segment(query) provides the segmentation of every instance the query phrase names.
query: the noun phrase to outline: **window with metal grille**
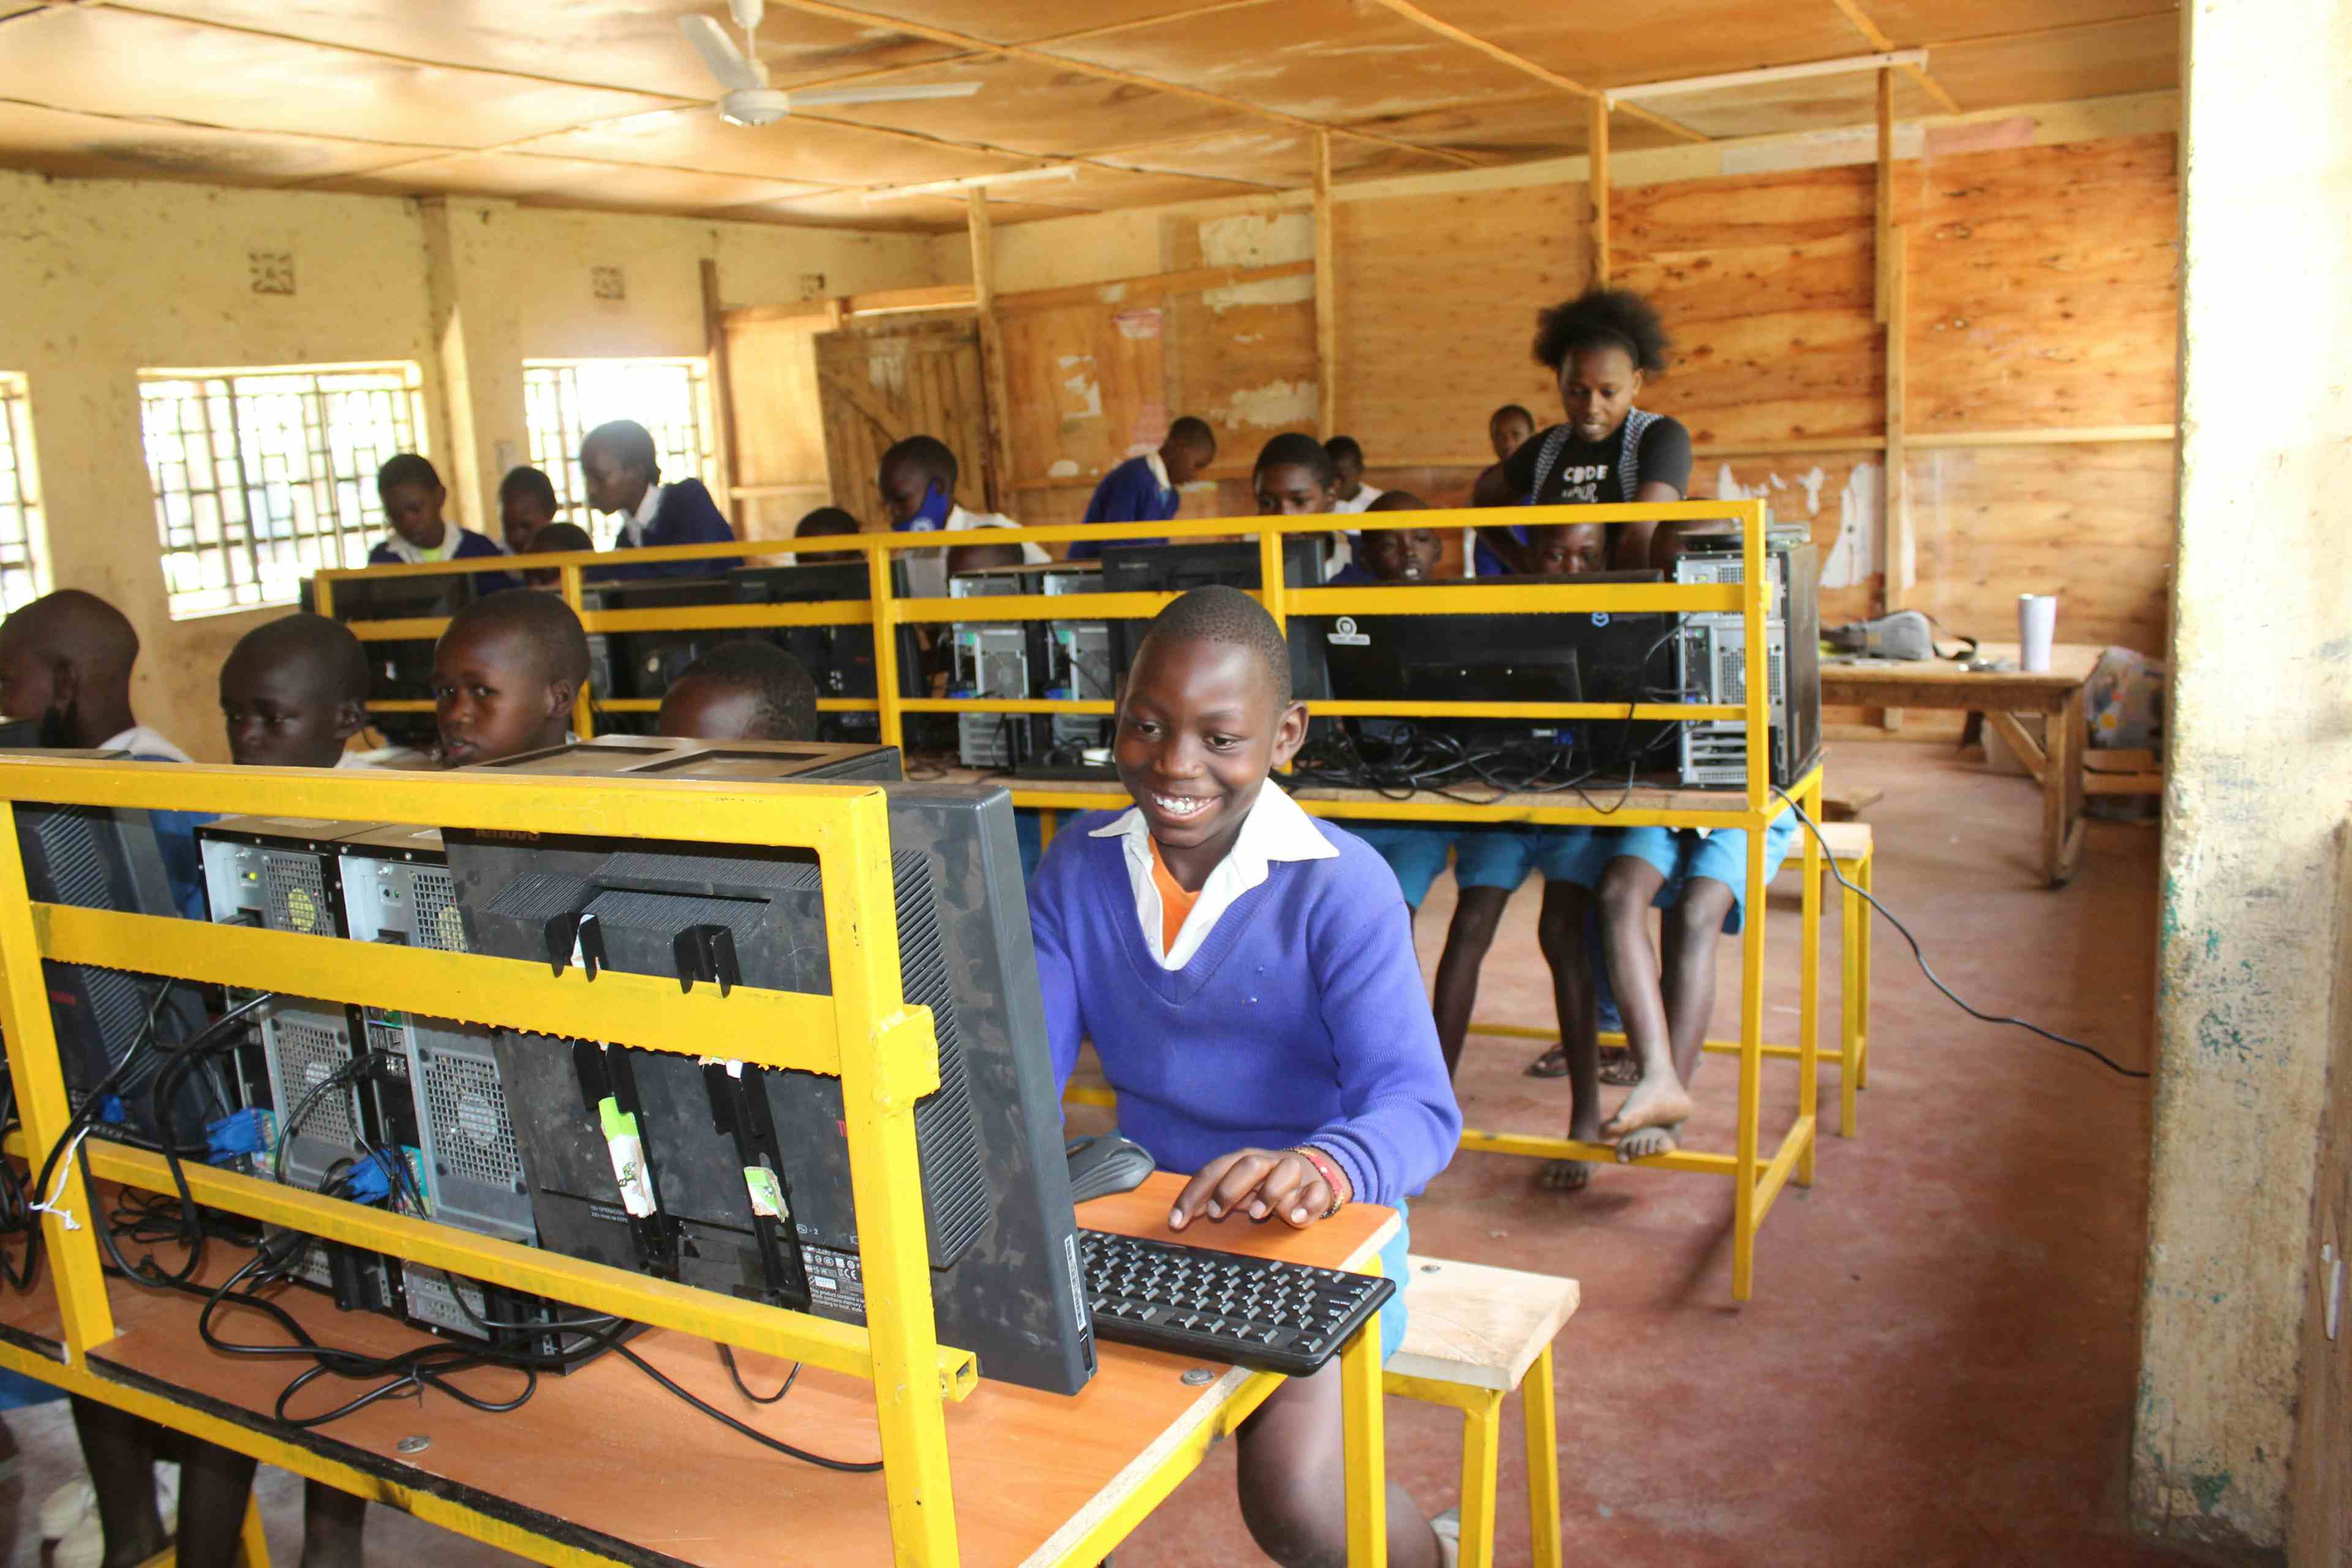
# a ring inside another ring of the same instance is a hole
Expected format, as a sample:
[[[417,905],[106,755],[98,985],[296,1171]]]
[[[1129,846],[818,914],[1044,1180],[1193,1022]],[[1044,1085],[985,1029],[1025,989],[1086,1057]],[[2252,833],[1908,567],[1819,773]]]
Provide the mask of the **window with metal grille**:
[[[12,611],[47,592],[45,527],[36,468],[26,381],[19,375],[0,374],[0,611]]]
[[[707,363],[700,358],[527,360],[524,364],[527,423],[532,463],[550,476],[557,499],[556,519],[586,529],[600,550],[612,548],[624,519],[594,513],[588,508],[577,458],[584,434],[609,420],[629,418],[646,426],[654,439],[663,482],[692,478],[712,485],[714,464]]]
[[[422,451],[420,371],[412,363],[142,371],[142,422],[172,618],[296,603],[301,579],[322,568],[362,566],[385,527],[374,480],[379,465],[395,453]]]

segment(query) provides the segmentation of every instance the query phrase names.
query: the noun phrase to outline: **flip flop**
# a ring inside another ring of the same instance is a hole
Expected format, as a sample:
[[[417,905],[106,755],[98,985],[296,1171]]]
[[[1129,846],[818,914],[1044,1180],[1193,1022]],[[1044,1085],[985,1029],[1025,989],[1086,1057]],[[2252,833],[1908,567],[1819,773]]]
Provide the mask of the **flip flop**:
[[[1524,1070],[1524,1075],[1538,1079],[1552,1079],[1567,1077],[1569,1071],[1563,1047],[1556,1043],[1532,1061]]]

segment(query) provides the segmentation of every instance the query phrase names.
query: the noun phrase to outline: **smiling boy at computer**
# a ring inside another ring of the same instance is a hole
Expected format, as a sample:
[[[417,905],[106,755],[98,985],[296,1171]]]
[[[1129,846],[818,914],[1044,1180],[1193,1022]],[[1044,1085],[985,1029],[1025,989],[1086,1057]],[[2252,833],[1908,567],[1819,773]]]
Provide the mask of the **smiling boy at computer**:
[[[1122,1131],[1168,1169],[1195,1172],[1169,1216],[1180,1234],[1235,1215],[1306,1228],[1355,1199],[1398,1206],[1445,1165],[1458,1140],[1461,1120],[1443,1068],[1400,891],[1383,861],[1353,836],[1311,818],[1266,778],[1301,746],[1307,710],[1291,699],[1288,647],[1269,616],[1239,590],[1213,586],[1184,595],[1155,617],[1129,669],[1113,752],[1132,810],[1084,816],[1054,839],[1031,890],[1031,913],[1056,1077],[1066,1083],[1083,1037],[1091,1039],[1119,1100]],[[1285,1383],[1239,1430],[1237,1482],[1244,1518],[1260,1547],[1283,1564],[1339,1563],[1346,1546],[1339,1368]],[[1390,1497],[1389,1560],[1402,1568],[1433,1568],[1447,1556],[1424,1517],[1393,1487]],[[1402,1298],[1382,1315],[1384,1353],[1402,1337]],[[1402,1226],[1382,1258],[1391,1278],[1402,1272]]]

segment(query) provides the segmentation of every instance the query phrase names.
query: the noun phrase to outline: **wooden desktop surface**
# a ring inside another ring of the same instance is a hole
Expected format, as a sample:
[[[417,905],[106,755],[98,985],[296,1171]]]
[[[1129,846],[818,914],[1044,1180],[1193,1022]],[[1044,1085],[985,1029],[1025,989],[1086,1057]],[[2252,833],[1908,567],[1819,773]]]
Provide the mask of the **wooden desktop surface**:
[[[2048,672],[2026,672],[2018,668],[2020,650],[2014,644],[1983,643],[1974,657],[2007,660],[2011,668],[1970,672],[1958,660],[1866,660],[1824,658],[1821,668],[1823,702],[1843,705],[2012,710],[2055,711],[2088,680],[2105,647],[2090,645],[2054,645]]]
[[[531,1400],[510,1415],[478,1414],[439,1394],[385,1400],[295,1441],[407,1488],[434,1490],[530,1531],[633,1563],[704,1565],[885,1563],[891,1556],[881,1476],[832,1473],[761,1448],[677,1400],[618,1356],[563,1377],[542,1377]],[[984,1381],[968,1400],[945,1408],[961,1562],[974,1566],[1053,1561],[1063,1541],[1144,1482],[1160,1458],[1209,1420],[1253,1373],[1223,1366],[1212,1384],[1187,1386],[1181,1373],[1204,1363],[1161,1352],[1103,1344],[1097,1377],[1073,1399]],[[116,1280],[110,1287],[120,1336],[92,1353],[94,1370],[193,1400],[235,1420],[268,1415],[279,1392],[310,1361],[230,1357],[205,1347],[195,1327],[201,1301]],[[832,1458],[872,1461],[879,1452],[870,1386],[812,1366],[780,1405],[754,1406],[734,1390],[709,1342],[656,1330],[631,1346],[699,1397],[773,1437]],[[1394,1211],[1358,1205],[1305,1232],[1235,1220],[1190,1229],[1187,1243],[1329,1267],[1362,1267],[1396,1227]],[[374,1353],[391,1353],[425,1340],[417,1331],[374,1314],[337,1313],[319,1293],[293,1288],[277,1297],[319,1340]],[[1081,1226],[1160,1237],[1181,1178],[1159,1173],[1135,1192],[1081,1205]],[[0,1332],[54,1347],[63,1332],[47,1279],[31,1295],[0,1294]],[[320,1378],[292,1405],[295,1416],[332,1408],[372,1384]],[[215,1313],[215,1333],[248,1342],[280,1342],[283,1334],[257,1313]],[[484,1398],[511,1398],[522,1383],[515,1373],[488,1370],[461,1374],[460,1385]],[[786,1364],[739,1352],[744,1380],[763,1394],[781,1384]],[[248,1255],[216,1244],[208,1250],[207,1282],[217,1282]],[[412,1436],[431,1440],[421,1452],[402,1455],[395,1445]]]

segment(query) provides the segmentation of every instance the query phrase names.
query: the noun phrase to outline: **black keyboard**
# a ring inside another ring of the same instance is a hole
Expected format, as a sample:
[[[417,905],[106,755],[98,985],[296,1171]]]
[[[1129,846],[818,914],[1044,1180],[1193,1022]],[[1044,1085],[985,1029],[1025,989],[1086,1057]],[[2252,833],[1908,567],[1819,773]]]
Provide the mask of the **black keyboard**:
[[[1082,1230],[1087,1290],[1097,1338],[1293,1375],[1317,1373],[1386,1303],[1398,1287],[1385,1279],[1093,1230]]]

